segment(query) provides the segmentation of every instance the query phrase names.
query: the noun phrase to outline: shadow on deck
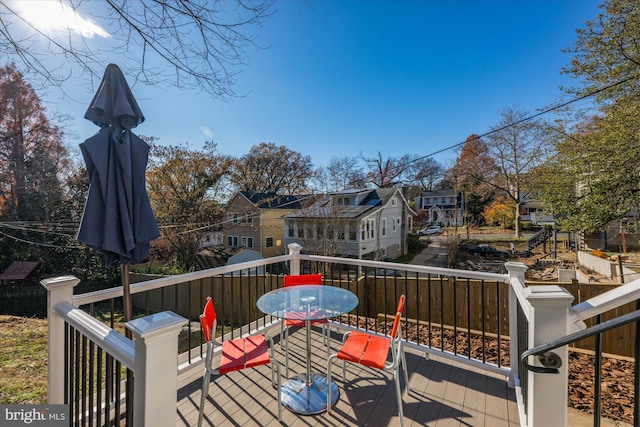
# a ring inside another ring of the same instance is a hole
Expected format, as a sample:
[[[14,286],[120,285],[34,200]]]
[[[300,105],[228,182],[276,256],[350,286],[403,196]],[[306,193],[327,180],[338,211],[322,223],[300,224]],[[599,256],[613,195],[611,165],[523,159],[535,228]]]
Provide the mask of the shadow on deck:
[[[515,392],[509,388],[504,378],[455,362],[433,356],[426,360],[423,353],[407,350],[407,360],[411,393],[403,393],[405,426],[519,426]],[[340,396],[331,413],[302,416],[283,409],[282,426],[399,426],[394,383],[390,373],[347,364],[347,378],[343,381],[341,363],[334,363],[334,379],[340,391]],[[203,426],[278,426],[276,392],[271,386],[271,371],[267,365],[214,378],[210,387]],[[203,368],[195,368],[178,377],[178,426],[196,426]],[[290,334],[290,376],[305,371],[305,335],[303,329]],[[326,373],[326,352],[318,329],[313,329],[312,336],[312,371]],[[280,328],[270,329],[275,342],[276,358],[284,364],[284,355],[276,335]],[[342,338],[332,329],[332,350],[336,351]]]

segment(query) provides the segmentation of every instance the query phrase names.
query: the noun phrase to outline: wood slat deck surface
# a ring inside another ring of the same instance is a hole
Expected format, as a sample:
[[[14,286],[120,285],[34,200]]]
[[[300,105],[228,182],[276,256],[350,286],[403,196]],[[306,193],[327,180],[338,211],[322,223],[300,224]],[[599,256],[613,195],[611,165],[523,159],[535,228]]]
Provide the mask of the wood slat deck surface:
[[[340,397],[332,412],[308,416],[297,415],[284,408],[282,424],[278,422],[276,392],[271,386],[271,372],[268,365],[231,373],[213,379],[210,386],[203,425],[228,426],[366,426],[377,427],[399,425],[394,384],[392,374],[347,363],[347,378],[343,381],[341,363],[334,362],[333,375],[340,391]],[[519,426],[515,392],[509,388],[504,378],[455,362],[434,356],[428,359],[412,350],[407,350],[407,360],[411,393],[403,393],[405,426],[465,426],[510,427]],[[196,426],[201,392],[202,368],[198,367],[190,370],[178,378],[178,426]],[[290,376],[305,371],[305,330],[296,330],[290,336]],[[326,373],[326,349],[323,345],[319,329],[313,329],[312,336],[312,371]],[[274,336],[276,357],[284,364],[284,353],[280,348],[278,337]],[[340,336],[333,331],[332,348],[336,352],[340,344]],[[280,328],[268,331],[275,336]],[[284,366],[281,367],[284,382]]]

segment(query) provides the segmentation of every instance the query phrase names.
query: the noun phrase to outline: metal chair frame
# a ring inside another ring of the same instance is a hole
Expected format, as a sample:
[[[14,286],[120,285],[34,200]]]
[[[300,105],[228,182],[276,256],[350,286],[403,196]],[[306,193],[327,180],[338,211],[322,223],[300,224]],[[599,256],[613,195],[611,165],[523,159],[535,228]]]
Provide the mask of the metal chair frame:
[[[346,362],[355,363],[377,369],[393,372],[397,397],[398,411],[401,427],[404,427],[403,414],[402,392],[400,382],[399,370],[403,370],[406,390],[410,392],[406,361],[402,338],[401,318],[404,307],[405,296],[401,295],[399,302],[390,337],[359,331],[350,331],[344,334],[342,347],[338,352],[329,356],[327,360],[327,379],[330,384],[332,380],[332,361],[340,358],[343,362],[343,379],[346,378]],[[327,412],[331,413],[331,387],[327,395]],[[389,350],[391,349],[392,361],[387,361]]]
[[[207,297],[207,302],[203,312],[200,316],[200,320],[205,337],[207,348],[202,385],[202,391],[198,419],[198,427],[202,426],[204,407],[209,391],[209,387],[211,380],[211,375],[217,376],[248,368],[252,368],[267,364],[271,366],[272,387],[277,388],[278,412],[278,419],[282,421],[281,384],[280,363],[274,358],[274,347],[272,338],[262,334],[220,342],[215,339],[215,333],[217,325],[217,317],[211,297]],[[212,363],[216,345],[222,347],[219,365],[217,369],[213,368]],[[269,344],[269,352],[267,348],[267,340]]]

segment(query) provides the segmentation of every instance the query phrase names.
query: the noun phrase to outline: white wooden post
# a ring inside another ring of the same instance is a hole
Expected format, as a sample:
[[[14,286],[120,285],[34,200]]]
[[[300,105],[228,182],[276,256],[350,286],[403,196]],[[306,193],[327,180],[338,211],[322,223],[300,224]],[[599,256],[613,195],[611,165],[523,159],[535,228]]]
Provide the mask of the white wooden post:
[[[64,381],[65,351],[64,346],[65,326],[65,322],[55,311],[55,307],[58,303],[65,302],[72,303],[73,297],[73,288],[81,281],[77,278],[72,276],[63,276],[54,278],[44,279],[40,283],[47,291],[48,348],[48,404],[64,404]]]
[[[519,262],[508,262],[504,264],[510,276],[510,283],[508,296],[510,347],[510,355],[518,355],[518,326],[517,297],[513,288],[514,282],[523,288],[525,287],[525,273],[528,268],[526,264]],[[510,367],[510,374],[508,380],[508,386],[515,389],[515,378],[519,378],[518,363],[512,363]]]
[[[528,382],[527,423],[529,427],[567,426],[568,382],[568,347],[565,346],[552,351],[559,356],[562,362],[558,374],[536,373],[528,371]],[[545,344],[555,339],[565,336],[568,332],[568,320],[569,308],[574,298],[566,289],[553,285],[548,286],[531,286],[527,288],[529,292],[527,299],[531,303],[533,316],[529,330],[529,347]],[[536,357],[532,356],[529,361],[530,364],[542,366]]]
[[[300,275],[300,261],[299,256],[302,249],[302,246],[296,243],[292,243],[288,245],[289,252],[292,256],[290,262],[290,275]]]
[[[170,311],[166,311],[127,322],[126,327],[132,331],[135,344],[133,424],[137,427],[151,426],[158,427],[174,427],[176,423],[177,393],[177,370],[178,338],[181,328],[188,320]]]

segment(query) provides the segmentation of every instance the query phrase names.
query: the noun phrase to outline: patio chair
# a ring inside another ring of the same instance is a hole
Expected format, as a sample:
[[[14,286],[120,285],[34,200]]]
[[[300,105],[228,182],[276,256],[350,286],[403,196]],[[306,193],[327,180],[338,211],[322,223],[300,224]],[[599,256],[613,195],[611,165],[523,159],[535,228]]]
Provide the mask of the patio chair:
[[[398,411],[401,427],[404,425],[403,416],[402,393],[400,383],[399,370],[403,368],[404,374],[405,387],[409,391],[409,385],[406,361],[403,345],[401,327],[401,316],[404,308],[405,296],[401,295],[399,301],[390,337],[359,331],[348,331],[343,337],[343,343],[339,352],[330,356],[327,361],[327,379],[330,384],[332,380],[331,366],[333,360],[337,358],[343,360],[343,381],[346,376],[346,361],[381,370],[392,371],[394,377],[397,397]],[[327,412],[331,412],[331,387],[327,395]],[[387,361],[390,348],[392,357],[391,361]]]
[[[284,287],[302,285],[322,285],[322,274],[305,274],[303,275],[284,275]],[[305,320],[285,319],[281,324],[281,347],[283,342],[285,347],[285,377],[289,378],[288,357],[288,334],[289,328],[302,327],[306,326]],[[328,321],[327,319],[311,320],[311,326],[322,325],[323,342],[327,347],[327,358],[330,352]]]
[[[198,427],[202,425],[204,407],[208,394],[211,375],[221,375],[247,368],[252,368],[267,364],[271,364],[272,378],[272,386],[276,387],[276,376],[277,380],[278,420],[282,421],[281,394],[281,379],[279,362],[274,358],[272,337],[267,337],[263,334],[219,342],[215,340],[215,334],[217,323],[216,311],[211,297],[207,297],[207,302],[200,320],[207,345],[207,349],[203,379],[198,421]],[[220,360],[217,370],[211,365],[216,344],[222,346]],[[267,348],[267,338],[270,345],[269,352]]]

